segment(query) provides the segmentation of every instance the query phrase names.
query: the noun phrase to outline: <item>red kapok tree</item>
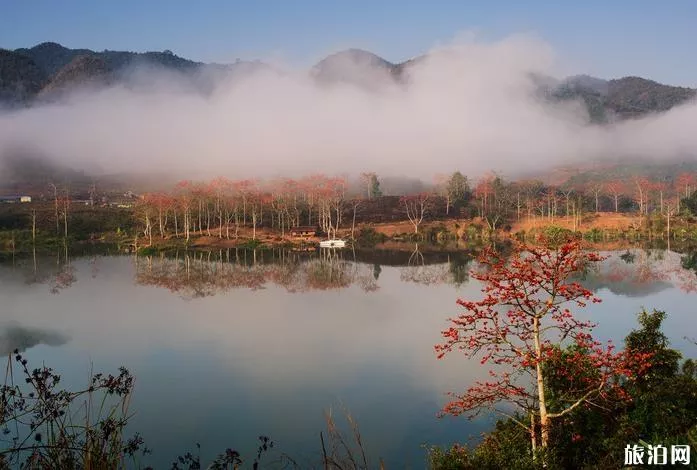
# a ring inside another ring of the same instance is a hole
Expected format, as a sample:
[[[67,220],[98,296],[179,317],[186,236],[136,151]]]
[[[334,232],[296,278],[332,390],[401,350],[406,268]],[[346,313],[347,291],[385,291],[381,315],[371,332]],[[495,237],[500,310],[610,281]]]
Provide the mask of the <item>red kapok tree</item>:
[[[595,324],[580,320],[568,309],[572,306],[583,307],[589,302],[601,301],[574,279],[591,265],[603,259],[598,253],[584,251],[579,241],[574,240],[559,244],[556,248],[527,247],[520,244],[508,260],[489,249],[478,260],[483,269],[471,275],[483,283],[484,298],[479,301],[457,300],[464,310],[458,317],[449,319],[451,327],[442,332],[445,342],[435,346],[439,358],[454,350],[459,350],[471,357],[480,357],[482,364],[491,364],[490,380],[476,383],[462,394],[452,394],[453,400],[443,408],[445,414],[459,415],[463,413],[474,415],[483,410],[494,410],[509,416],[530,433],[533,452],[538,444],[545,448],[548,444],[552,422],[563,417],[579,406],[587,405],[596,399],[622,397],[618,383],[618,377],[629,377],[646,358],[628,358],[624,352],[616,352],[611,344],[605,347],[593,339],[590,333]],[[564,400],[551,400],[545,397],[552,377],[558,382],[560,373],[574,374],[580,362],[593,368],[593,373],[585,373],[582,380],[572,380],[574,388],[564,392]],[[530,416],[530,424],[520,421],[508,411],[512,405]],[[560,354],[561,350],[577,351],[572,354]]]

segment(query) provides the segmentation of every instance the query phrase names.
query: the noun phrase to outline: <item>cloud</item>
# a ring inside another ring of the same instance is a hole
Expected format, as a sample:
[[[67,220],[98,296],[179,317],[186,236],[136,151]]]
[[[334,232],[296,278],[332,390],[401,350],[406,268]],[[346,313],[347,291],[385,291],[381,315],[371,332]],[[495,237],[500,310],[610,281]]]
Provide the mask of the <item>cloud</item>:
[[[550,46],[532,35],[517,35],[495,42],[480,42],[468,35],[449,45],[438,47],[408,68],[408,85],[393,83],[383,74],[370,75],[372,85],[368,90],[347,84],[320,87],[306,71],[266,69],[231,78],[211,77],[212,91],[207,95],[196,93],[171,74],[141,69],[129,86],[117,85],[101,90],[73,94],[66,102],[0,115],[0,146],[28,142],[43,153],[70,165],[102,168],[106,172],[173,172],[182,175],[245,177],[282,175],[297,176],[311,172],[352,173],[370,170],[385,174],[430,178],[433,174],[458,170],[474,176],[493,169],[508,174],[609,156],[638,156],[667,159],[697,153],[697,135],[689,129],[697,117],[697,106],[685,105],[662,115],[602,128],[588,125],[586,110],[578,103],[552,104],[541,101],[530,74],[555,76],[561,67]]]

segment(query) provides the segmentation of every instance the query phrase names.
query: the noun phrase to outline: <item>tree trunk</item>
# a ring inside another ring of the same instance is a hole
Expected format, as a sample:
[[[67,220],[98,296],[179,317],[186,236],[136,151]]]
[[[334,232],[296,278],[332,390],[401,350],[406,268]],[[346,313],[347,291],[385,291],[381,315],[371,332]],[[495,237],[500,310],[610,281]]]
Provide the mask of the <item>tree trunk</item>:
[[[670,249],[670,224],[671,216],[670,209],[668,209],[667,216],[667,247],[669,251]]]
[[[32,241],[33,245],[35,245],[36,239],[36,211],[34,208],[32,211]]]
[[[354,239],[355,226],[357,207],[358,205],[354,203],[353,210],[352,226],[351,231],[351,238]]]
[[[546,405],[544,379],[542,368],[542,349],[540,339],[540,319],[536,316],[533,321],[533,333],[536,358],[536,370],[539,407],[541,434],[541,446],[543,449],[547,447],[549,440],[549,420]]]
[[[67,221],[68,213],[68,202],[66,198],[66,203],[65,203],[63,216],[64,220],[64,235],[67,240],[68,234],[68,219]]]
[[[203,205],[202,200],[199,200],[198,213],[198,230],[200,234],[203,231],[202,226],[202,207],[203,209],[202,203]]]
[[[532,411],[530,414],[530,428],[529,432],[530,432],[531,443],[532,455],[534,461],[537,448],[536,430],[535,428],[536,422],[535,415]]]
[[[660,211],[662,214],[663,210],[663,206],[664,208],[663,201],[663,191],[660,191],[659,195],[660,199]]]

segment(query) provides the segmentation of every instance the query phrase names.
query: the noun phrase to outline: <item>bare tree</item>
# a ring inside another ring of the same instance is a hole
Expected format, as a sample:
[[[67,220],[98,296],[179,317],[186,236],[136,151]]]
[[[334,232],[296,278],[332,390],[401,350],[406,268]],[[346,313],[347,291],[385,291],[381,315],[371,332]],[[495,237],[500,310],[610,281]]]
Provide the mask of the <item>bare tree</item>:
[[[53,183],[49,183],[49,187],[52,189],[54,197],[54,215],[56,226],[56,235],[58,236],[60,233],[60,225],[59,210],[58,195],[58,191],[57,186]]]
[[[422,222],[427,211],[427,203],[429,199],[429,194],[425,193],[421,193],[416,195],[404,196],[400,200],[405,207],[407,216],[414,227],[415,233],[418,233],[419,226]]]
[[[356,220],[357,211],[362,202],[360,199],[354,199],[352,202],[353,214],[352,221],[351,234],[351,238],[354,239],[355,226]]]

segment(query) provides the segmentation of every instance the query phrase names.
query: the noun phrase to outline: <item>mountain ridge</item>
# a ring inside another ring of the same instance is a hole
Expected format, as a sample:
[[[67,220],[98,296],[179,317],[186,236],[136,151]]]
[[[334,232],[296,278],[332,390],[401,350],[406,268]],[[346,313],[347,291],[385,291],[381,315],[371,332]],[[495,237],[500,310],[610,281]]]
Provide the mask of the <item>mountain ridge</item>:
[[[271,66],[260,61],[240,61],[230,64],[211,64],[190,60],[179,56],[168,50],[143,52],[79,49],[71,49],[54,42],[43,42],[32,47],[12,50],[0,49],[0,107],[25,107],[40,103],[48,96],[55,99],[71,89],[91,84],[110,84],[123,81],[127,71],[138,66],[149,66],[173,72],[191,82],[194,88],[206,94],[211,91],[217,78],[246,74],[262,69],[272,70]],[[694,99],[697,95],[696,89],[666,85],[642,77],[630,76],[607,80],[587,75],[576,75],[562,79],[541,76],[531,77],[543,96],[555,102],[574,100],[584,103],[591,122],[600,124],[662,112]],[[316,63],[308,72],[320,84],[327,86],[347,83],[367,89],[375,89],[382,83],[394,82],[408,85],[408,69],[428,56],[418,56],[402,62],[391,62],[369,51],[353,48],[331,54]]]

